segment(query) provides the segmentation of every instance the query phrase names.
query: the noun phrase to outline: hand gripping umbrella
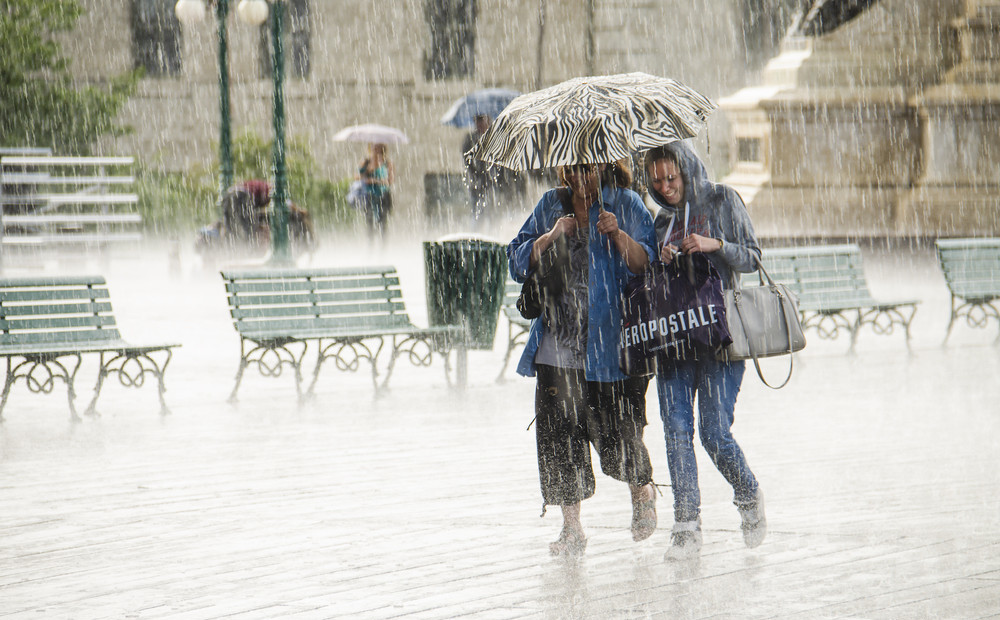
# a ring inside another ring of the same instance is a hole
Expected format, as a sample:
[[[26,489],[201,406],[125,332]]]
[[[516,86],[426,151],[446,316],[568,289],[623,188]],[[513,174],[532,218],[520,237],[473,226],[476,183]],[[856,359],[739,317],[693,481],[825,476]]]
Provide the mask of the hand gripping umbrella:
[[[705,126],[708,114],[717,106],[701,94],[673,80],[640,73],[575,78],[551,87],[516,97],[500,114],[467,156],[516,170],[524,170],[585,163],[606,163],[629,157],[635,152],[696,136]]]

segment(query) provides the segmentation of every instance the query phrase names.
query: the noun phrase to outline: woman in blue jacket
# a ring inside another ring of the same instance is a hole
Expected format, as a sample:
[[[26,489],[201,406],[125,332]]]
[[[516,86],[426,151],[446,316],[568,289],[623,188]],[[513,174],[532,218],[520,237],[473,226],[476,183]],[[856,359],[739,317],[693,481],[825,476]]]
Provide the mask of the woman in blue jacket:
[[[651,217],[638,195],[628,189],[632,178],[624,162],[612,164],[588,164],[563,167],[558,172],[566,187],[550,190],[544,195],[506,250],[513,279],[522,282],[537,268],[544,253],[561,251],[569,254],[564,290],[546,302],[546,311],[534,321],[516,372],[525,376],[536,376],[535,419],[538,460],[543,506],[561,505],[564,523],[559,538],[549,546],[552,555],[576,555],[584,552],[586,540],[580,519],[580,503],[594,494],[595,484],[589,442],[596,444],[603,473],[629,484],[633,503],[632,536],[636,541],[648,538],[656,528],[655,500],[650,459],[642,437],[645,424],[645,395],[648,378],[628,378],[618,369],[622,292],[629,277],[644,270],[654,255],[654,235]]]

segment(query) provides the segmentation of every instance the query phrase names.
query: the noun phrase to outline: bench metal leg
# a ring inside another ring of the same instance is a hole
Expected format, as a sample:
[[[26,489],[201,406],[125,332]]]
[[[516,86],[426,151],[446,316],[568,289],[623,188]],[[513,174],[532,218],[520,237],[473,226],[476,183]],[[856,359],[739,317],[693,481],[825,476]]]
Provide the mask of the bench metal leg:
[[[380,387],[382,390],[387,389],[389,381],[395,366],[396,360],[404,354],[408,356],[410,362],[416,366],[429,366],[433,360],[434,347],[430,338],[419,336],[392,336],[392,353],[386,371],[385,377]]]
[[[107,353],[103,351],[100,355],[100,366],[93,396],[85,412],[89,416],[97,415],[96,404],[105,380],[108,375],[116,373],[121,384],[128,388],[141,388],[145,383],[145,375],[150,374],[156,377],[158,385],[158,396],[161,406],[160,415],[170,414],[163,395],[166,391],[164,379],[165,371],[172,357],[172,352],[169,348],[158,351],[139,352],[133,351]],[[151,353],[165,353],[165,358],[162,364],[158,363]],[[113,355],[105,361],[105,355]]]
[[[245,371],[248,366],[255,364],[261,375],[269,377],[280,377],[283,371],[284,366],[291,366],[294,373],[296,391],[299,403],[303,403],[301,364],[308,347],[307,341],[301,340],[279,341],[264,341],[259,343],[246,339],[241,338],[241,360],[236,376],[236,382],[229,398],[230,403],[237,403],[237,393]],[[301,352],[297,355],[290,349],[288,345],[301,345]],[[247,342],[253,344],[247,351]]]
[[[233,403],[237,402],[237,393],[243,377],[244,372],[248,364],[241,350],[241,357],[239,366],[235,378],[235,384],[228,399],[227,399],[229,403]]]
[[[510,359],[516,346],[525,344],[528,331],[518,325],[515,325],[508,317],[508,343],[507,347],[500,371],[495,381],[501,384],[504,380],[504,375]]]
[[[368,345],[360,341],[348,341],[334,340],[324,346],[323,339],[320,339],[316,365],[313,372],[312,380],[306,394],[307,399],[314,396],[314,388],[317,382],[322,364],[328,359],[333,359],[338,370],[354,372],[360,369],[361,360],[369,360],[373,385],[378,390],[378,380],[377,359],[385,343],[382,339],[378,339],[378,345],[374,352]]]
[[[973,328],[987,328],[991,318],[996,319],[1000,324],[1000,310],[994,304],[995,299],[978,299],[970,301],[965,301],[957,305],[957,299],[953,294],[951,317],[942,346],[945,346],[953,326],[959,318],[964,318],[969,326]],[[1000,331],[998,335],[993,344],[1000,342]]]
[[[904,329],[908,352],[913,353],[912,347],[910,326],[917,310],[916,303],[910,304],[888,305],[873,307],[859,314],[859,325],[871,324],[874,333],[881,335],[891,335],[896,325],[901,325]],[[900,310],[901,306],[907,310]]]
[[[5,357],[7,367],[5,383],[2,394],[0,397],[0,422],[3,422],[3,411],[9,396],[10,388],[14,380],[14,375],[12,371],[12,363],[10,357]]]
[[[850,351],[853,351],[854,342],[857,334],[858,320],[850,320],[841,312],[814,312],[810,314],[801,312],[803,329],[814,328],[819,338],[831,340],[835,339],[840,335],[842,330],[847,330],[851,335],[852,342]]]
[[[466,345],[460,343],[456,348],[456,386],[460,389],[464,389],[467,385],[468,358]]]
[[[11,358],[7,357],[7,368],[5,384],[0,400],[0,421],[2,421],[2,412],[9,396],[10,389],[18,379],[23,378],[30,392],[47,394],[52,392],[55,386],[56,379],[63,380],[67,387],[67,399],[72,421],[77,422],[81,420],[75,408],[75,393],[74,384],[76,374],[81,364],[81,354],[69,354],[60,356],[43,355],[39,356],[28,356],[16,364],[12,362]],[[76,361],[71,370],[59,360],[59,357],[73,357]]]
[[[848,350],[848,354],[853,355],[856,353],[856,344],[862,323],[862,312],[859,308],[857,312],[856,319],[850,327],[850,345]]]

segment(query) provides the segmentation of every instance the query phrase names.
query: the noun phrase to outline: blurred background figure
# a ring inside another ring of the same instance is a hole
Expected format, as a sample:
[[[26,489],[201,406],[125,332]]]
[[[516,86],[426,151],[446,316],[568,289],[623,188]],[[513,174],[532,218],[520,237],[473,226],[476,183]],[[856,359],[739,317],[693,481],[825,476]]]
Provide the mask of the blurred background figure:
[[[466,180],[469,190],[473,229],[479,229],[483,221],[494,220],[506,211],[519,211],[519,204],[526,192],[526,183],[524,177],[516,171],[475,159],[466,158],[465,154],[474,146],[490,127],[491,117],[485,114],[475,115],[475,129],[467,134],[463,142],[462,151],[466,164]]]
[[[380,239],[384,237],[386,224],[393,207],[391,189],[394,179],[394,172],[392,163],[387,156],[387,146],[382,143],[370,143],[368,156],[360,162],[358,173],[356,177],[364,183],[364,189],[362,209],[368,230],[370,240]]]
[[[497,184],[498,168],[481,160],[466,158],[466,180],[469,190],[472,219],[472,227],[476,229],[484,215],[495,211],[497,200]],[[463,155],[472,149],[489,128],[491,121],[490,117],[484,113],[474,116],[475,128],[466,135],[462,145],[462,151]]]
[[[220,201],[221,219],[199,230],[196,235],[195,250],[205,259],[212,259],[224,256],[263,256],[271,248],[270,219],[271,185],[262,179],[250,179],[238,183],[227,190]],[[293,257],[315,250],[316,239],[310,214],[289,201],[289,240]]]

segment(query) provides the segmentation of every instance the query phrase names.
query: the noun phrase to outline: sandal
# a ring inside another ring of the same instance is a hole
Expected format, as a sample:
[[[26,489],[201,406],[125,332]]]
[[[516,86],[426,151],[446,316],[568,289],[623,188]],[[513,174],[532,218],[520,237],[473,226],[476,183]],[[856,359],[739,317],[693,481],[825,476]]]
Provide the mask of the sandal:
[[[647,539],[655,532],[657,525],[657,515],[655,506],[656,500],[656,489],[651,483],[648,487],[647,499],[633,502],[633,514],[631,526],[631,532],[634,541],[638,542]]]
[[[586,548],[587,540],[581,532],[564,526],[558,539],[550,544],[550,554],[554,556],[578,556],[583,554]]]

